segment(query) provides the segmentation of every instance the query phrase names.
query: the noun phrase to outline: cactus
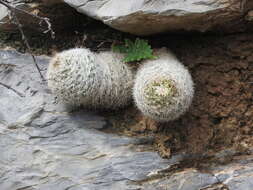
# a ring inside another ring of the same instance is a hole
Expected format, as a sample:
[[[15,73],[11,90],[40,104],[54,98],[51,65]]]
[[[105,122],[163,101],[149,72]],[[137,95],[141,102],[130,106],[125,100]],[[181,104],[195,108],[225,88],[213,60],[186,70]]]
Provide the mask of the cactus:
[[[67,50],[57,54],[50,62],[47,74],[48,82],[49,87],[59,100],[68,105],[77,106],[83,106],[87,108],[98,109],[104,109],[108,108],[113,109],[124,106],[130,102],[131,98],[133,74],[129,67],[121,61],[123,57],[119,54],[110,52],[94,53],[86,49],[77,48],[73,49]]]
[[[143,65],[138,69],[136,76],[133,92],[134,100],[137,106],[141,111],[145,115],[151,118],[161,122],[170,121],[176,119],[184,113],[185,113],[191,104],[193,98],[194,92],[193,82],[188,70],[177,59],[173,54],[166,49],[163,48],[155,52],[155,55],[159,58],[155,60],[149,60],[143,61]]]

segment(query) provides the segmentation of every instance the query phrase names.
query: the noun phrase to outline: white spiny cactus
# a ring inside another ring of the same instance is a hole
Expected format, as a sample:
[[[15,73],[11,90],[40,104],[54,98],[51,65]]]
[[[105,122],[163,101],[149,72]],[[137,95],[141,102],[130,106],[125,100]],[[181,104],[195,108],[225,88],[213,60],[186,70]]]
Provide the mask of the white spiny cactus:
[[[123,57],[119,54],[110,52],[94,53],[86,49],[78,48],[67,50],[57,54],[50,62],[47,74],[48,82],[49,87],[59,100],[69,105],[75,105],[77,106],[81,105],[88,108],[97,109],[107,109],[105,108],[113,109],[124,106],[130,102],[133,82],[133,74],[129,67],[121,61]]]
[[[162,48],[156,52],[157,59],[153,60],[149,60],[143,61],[143,65],[138,69],[136,76],[133,93],[134,99],[137,106],[142,112],[145,115],[158,121],[164,122],[176,119],[184,113],[185,113],[191,104],[193,98],[194,92],[193,82],[188,70],[184,66],[173,54],[166,49]]]

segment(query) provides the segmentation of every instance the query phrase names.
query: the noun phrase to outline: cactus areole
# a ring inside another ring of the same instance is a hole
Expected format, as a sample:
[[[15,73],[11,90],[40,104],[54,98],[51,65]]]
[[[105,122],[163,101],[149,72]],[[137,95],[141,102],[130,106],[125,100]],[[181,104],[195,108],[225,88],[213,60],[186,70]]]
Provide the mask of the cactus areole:
[[[174,103],[175,99],[178,95],[177,90],[173,81],[172,80],[164,79],[158,79],[151,82],[149,83],[144,90],[145,97],[150,105],[151,106],[164,107],[169,106]]]

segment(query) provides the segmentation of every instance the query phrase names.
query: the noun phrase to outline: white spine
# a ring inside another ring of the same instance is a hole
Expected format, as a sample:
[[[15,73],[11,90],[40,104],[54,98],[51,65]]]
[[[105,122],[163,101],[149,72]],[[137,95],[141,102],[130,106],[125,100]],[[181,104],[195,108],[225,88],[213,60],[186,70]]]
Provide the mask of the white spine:
[[[96,54],[86,49],[76,48],[59,53],[50,62],[47,75],[49,87],[59,100],[67,104],[77,106],[81,105],[88,108],[99,109],[103,109],[108,108],[113,109],[124,106],[130,102],[133,76],[129,67],[121,61],[123,56],[110,52],[104,52]]]
[[[143,61],[143,65],[139,69],[137,72],[134,87],[133,94],[136,105],[142,112],[143,114],[152,118],[158,121],[164,122],[177,119],[180,116],[185,113],[191,104],[194,94],[194,89],[193,82],[191,76],[189,72],[184,66],[172,53],[167,50],[163,48],[157,51],[156,53],[158,57],[157,59]]]

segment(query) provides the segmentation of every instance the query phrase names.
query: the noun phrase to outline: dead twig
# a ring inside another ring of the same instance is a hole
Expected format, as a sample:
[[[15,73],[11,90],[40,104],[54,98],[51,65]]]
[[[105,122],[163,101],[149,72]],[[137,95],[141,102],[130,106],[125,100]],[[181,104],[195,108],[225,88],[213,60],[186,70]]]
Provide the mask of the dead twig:
[[[52,28],[52,26],[50,22],[50,19],[46,17],[42,17],[34,14],[32,14],[26,11],[12,5],[11,4],[10,2],[4,0],[0,0],[0,4],[1,4],[8,8],[9,10],[23,13],[24,14],[28,15],[37,19],[40,21],[39,23],[41,26],[43,22],[46,23],[47,27],[47,31],[46,29],[43,33],[47,33],[50,32],[52,38],[54,39],[55,37],[55,33]]]
[[[12,14],[17,26],[18,26],[18,28],[21,34],[22,38],[22,39],[27,47],[28,49],[28,54],[29,52],[37,69],[39,73],[41,78],[44,81],[45,80],[41,72],[37,62],[34,55],[32,54],[30,45],[26,37],[22,28],[22,26],[17,16],[16,15],[15,11],[12,11],[11,14]]]
[[[21,97],[25,97],[25,95],[20,92],[19,92],[10,86],[5,84],[1,82],[0,81],[0,85],[1,85],[10,90],[11,90]]]
[[[36,18],[40,20],[40,25],[41,25],[43,21],[47,24],[48,28],[44,33],[48,33],[50,30],[51,34],[51,37],[54,38],[54,32],[51,27],[51,24],[48,18],[44,17],[41,17],[37,15],[31,14],[28,12],[11,5],[10,2],[9,2],[5,0],[0,0],[0,4],[1,4],[8,8],[10,12],[12,18],[9,19],[14,21],[14,24],[16,24],[21,34],[23,40],[28,50],[28,52],[31,56],[36,67],[39,73],[42,80],[42,81],[46,81],[45,80],[42,74],[35,57],[32,53],[31,48],[31,47],[23,30],[23,27],[18,18],[16,12],[21,12],[25,14],[27,14]]]

